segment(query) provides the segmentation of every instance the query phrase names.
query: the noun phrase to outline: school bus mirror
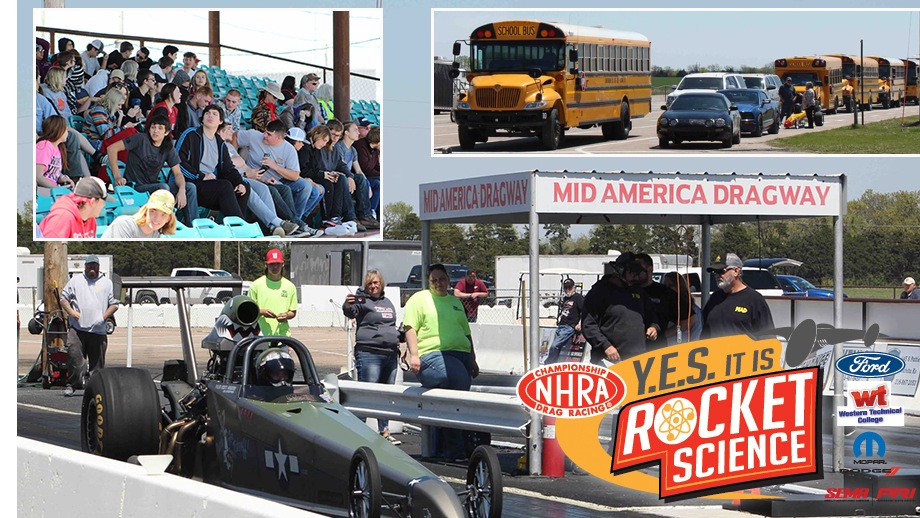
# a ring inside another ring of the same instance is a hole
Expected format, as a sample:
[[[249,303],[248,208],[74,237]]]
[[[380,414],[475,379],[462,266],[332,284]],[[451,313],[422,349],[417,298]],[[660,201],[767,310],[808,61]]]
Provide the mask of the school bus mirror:
[[[451,63],[451,68],[454,69],[459,69],[460,67],[460,66],[459,62],[455,61]]]
[[[455,41],[452,48],[453,54],[455,56],[459,56],[461,48],[461,45],[459,41]]]
[[[574,49],[569,49],[569,61],[574,64],[573,65],[578,62],[579,59],[578,54],[578,50],[573,48]]]
[[[668,109],[666,105],[661,105],[660,108],[661,110],[666,111],[668,110],[666,109]]]
[[[448,74],[451,79],[455,79],[459,77],[460,73],[460,69],[453,68],[452,69],[448,71]]]
[[[542,75],[542,71],[537,68],[533,68],[528,70],[528,75],[533,79],[537,79]]]

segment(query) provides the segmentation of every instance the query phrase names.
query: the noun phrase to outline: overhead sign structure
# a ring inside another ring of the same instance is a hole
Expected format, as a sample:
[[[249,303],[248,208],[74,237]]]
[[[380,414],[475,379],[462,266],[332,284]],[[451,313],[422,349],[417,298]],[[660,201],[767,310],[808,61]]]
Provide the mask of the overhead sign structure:
[[[554,172],[533,171],[420,185],[420,218],[424,221],[462,222],[472,223],[487,217],[490,222],[527,224],[532,201],[542,223],[592,224],[597,223],[643,223],[688,224],[715,223],[748,220],[752,218],[767,219],[806,217],[841,216],[846,212],[845,176],[789,175],[754,175],[690,173]]]

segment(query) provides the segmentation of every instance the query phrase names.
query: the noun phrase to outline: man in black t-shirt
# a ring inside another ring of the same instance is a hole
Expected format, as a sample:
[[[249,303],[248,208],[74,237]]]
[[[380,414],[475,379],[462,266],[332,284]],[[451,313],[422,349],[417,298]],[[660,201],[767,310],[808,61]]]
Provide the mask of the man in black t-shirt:
[[[775,328],[770,309],[762,295],[754,289],[747,286],[742,280],[742,262],[736,254],[728,253],[725,262],[713,263],[706,271],[716,273],[719,290],[713,292],[703,311],[704,325],[702,333],[703,338],[711,338],[743,334],[752,335],[758,332]]]
[[[544,363],[548,365],[557,362],[562,349],[566,345],[571,343],[575,334],[581,331],[581,314],[584,308],[584,297],[576,291],[575,282],[571,279],[566,279],[563,283],[563,296],[559,303],[559,313],[557,319],[557,328],[546,359]]]

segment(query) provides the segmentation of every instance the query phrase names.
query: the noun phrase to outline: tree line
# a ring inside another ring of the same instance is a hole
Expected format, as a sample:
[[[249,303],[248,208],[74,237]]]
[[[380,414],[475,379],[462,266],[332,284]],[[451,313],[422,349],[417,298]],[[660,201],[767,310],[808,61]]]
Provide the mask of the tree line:
[[[831,285],[833,278],[833,225],[831,217],[715,225],[712,230],[711,258],[701,261],[699,249],[699,227],[658,225],[597,225],[584,235],[572,237],[569,226],[558,224],[541,225],[540,231],[540,254],[566,255],[606,254],[608,250],[643,251],[653,254],[687,254],[704,264],[724,257],[726,252],[734,252],[744,259],[759,257],[787,257],[804,262],[802,266],[786,272],[802,276],[818,285]],[[844,275],[847,286],[896,286],[906,276],[920,277],[920,190],[879,193],[868,190],[860,198],[848,202],[848,212],[844,219]],[[499,255],[527,255],[529,248],[530,227],[505,224],[433,224],[432,229],[432,258],[435,262],[467,264],[486,278],[494,275],[495,257]],[[115,273],[124,276],[168,275],[175,266],[214,266],[215,253],[214,242],[134,242],[70,241],[67,249],[70,254],[113,254]],[[253,279],[263,274],[265,253],[272,247],[281,247],[287,253],[285,242],[249,240],[220,242],[221,267],[246,279]],[[396,202],[384,206],[384,239],[421,240],[421,221],[408,203]],[[30,201],[17,216],[18,246],[27,247],[33,253],[43,253],[43,243],[32,241],[32,206]]]

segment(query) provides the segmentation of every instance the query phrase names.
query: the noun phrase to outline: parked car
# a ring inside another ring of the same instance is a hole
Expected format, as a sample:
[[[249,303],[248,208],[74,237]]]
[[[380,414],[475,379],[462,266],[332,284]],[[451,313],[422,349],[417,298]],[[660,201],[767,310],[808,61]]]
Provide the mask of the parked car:
[[[694,92],[680,95],[670,107],[662,106],[664,113],[658,118],[657,131],[660,148],[668,148],[671,141],[678,145],[685,141],[721,141],[722,147],[729,148],[734,144],[740,143],[741,119],[737,106],[731,103],[725,95],[717,92]]]
[[[778,134],[781,123],[781,112],[778,103],[770,98],[763,90],[751,88],[744,89],[731,89],[718,91],[728,98],[731,103],[737,105],[741,120],[741,133],[750,133],[753,137],[761,137],[765,131],[771,134]]]
[[[789,296],[813,298],[825,298],[832,299],[835,292],[831,289],[817,288],[810,282],[802,277],[791,275],[776,275],[784,291],[784,295]],[[843,297],[848,297],[844,292]]]
[[[779,104],[780,100],[777,92],[782,85],[782,80],[775,74],[741,74],[744,80],[747,88],[753,88],[760,89],[766,92],[769,97]]]
[[[707,73],[691,73],[683,77],[677,86],[673,87],[673,91],[666,96],[666,104],[669,108],[674,100],[681,95],[690,91],[701,90],[715,91],[719,90],[735,88],[746,88],[746,84],[743,77],[739,74],[735,73],[721,72],[711,72]]]

